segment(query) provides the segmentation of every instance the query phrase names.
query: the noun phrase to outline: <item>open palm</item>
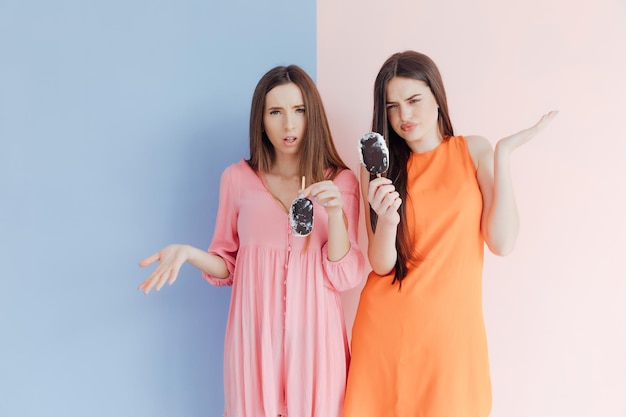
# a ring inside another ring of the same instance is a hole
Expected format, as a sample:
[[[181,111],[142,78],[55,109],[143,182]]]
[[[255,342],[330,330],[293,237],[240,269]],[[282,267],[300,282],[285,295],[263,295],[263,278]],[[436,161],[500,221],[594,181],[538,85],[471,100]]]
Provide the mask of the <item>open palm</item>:
[[[160,262],[155,269],[143,283],[138,286],[138,290],[143,290],[146,295],[153,287],[157,292],[167,283],[171,285],[177,278],[180,269],[187,259],[184,245],[175,244],[167,246],[150,256],[140,261],[139,266],[144,267]]]
[[[551,111],[551,112],[544,114],[540,120],[535,125],[531,127],[504,138],[498,141],[497,146],[502,149],[506,149],[511,151],[530,141],[534,137],[542,130],[555,118],[559,111]]]

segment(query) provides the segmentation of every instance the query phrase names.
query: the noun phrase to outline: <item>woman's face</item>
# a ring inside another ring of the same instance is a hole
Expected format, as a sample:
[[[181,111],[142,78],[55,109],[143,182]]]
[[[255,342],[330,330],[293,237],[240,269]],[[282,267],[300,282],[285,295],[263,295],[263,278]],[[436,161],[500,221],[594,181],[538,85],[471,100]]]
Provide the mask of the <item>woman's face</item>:
[[[266,94],[263,118],[263,123],[265,131],[277,154],[297,155],[301,146],[306,128],[307,121],[305,111],[304,102],[300,88],[294,82],[277,86],[271,90]]]
[[[425,82],[409,78],[395,77],[388,82],[386,90],[386,109],[389,122],[394,131],[407,142],[413,151],[418,151],[420,146],[419,142],[427,144],[437,144],[441,141],[438,126],[438,105],[432,92]],[[416,144],[418,149],[413,148]]]

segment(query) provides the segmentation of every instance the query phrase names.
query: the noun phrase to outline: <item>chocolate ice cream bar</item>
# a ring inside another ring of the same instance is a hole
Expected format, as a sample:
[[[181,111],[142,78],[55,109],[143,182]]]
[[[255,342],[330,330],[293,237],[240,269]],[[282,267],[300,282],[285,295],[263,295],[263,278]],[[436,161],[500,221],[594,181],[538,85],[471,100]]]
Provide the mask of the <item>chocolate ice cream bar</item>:
[[[359,143],[359,151],[360,161],[369,172],[373,175],[379,176],[387,171],[389,162],[389,152],[383,136],[375,132],[369,132],[362,136]]]
[[[303,197],[299,197],[292,202],[289,214],[292,230],[294,235],[303,237],[308,235],[312,232],[314,215],[313,208],[313,204],[310,199]],[[304,189],[304,182],[305,180],[303,176],[302,181],[302,189]]]

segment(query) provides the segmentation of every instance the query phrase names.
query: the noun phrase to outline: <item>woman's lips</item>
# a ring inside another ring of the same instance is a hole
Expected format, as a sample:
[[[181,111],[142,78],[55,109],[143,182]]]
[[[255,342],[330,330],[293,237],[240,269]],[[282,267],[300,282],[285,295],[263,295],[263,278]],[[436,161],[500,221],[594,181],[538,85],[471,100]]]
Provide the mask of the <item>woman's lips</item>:
[[[405,132],[409,132],[414,129],[417,125],[418,124],[412,123],[404,123],[400,126],[401,128],[401,130]]]

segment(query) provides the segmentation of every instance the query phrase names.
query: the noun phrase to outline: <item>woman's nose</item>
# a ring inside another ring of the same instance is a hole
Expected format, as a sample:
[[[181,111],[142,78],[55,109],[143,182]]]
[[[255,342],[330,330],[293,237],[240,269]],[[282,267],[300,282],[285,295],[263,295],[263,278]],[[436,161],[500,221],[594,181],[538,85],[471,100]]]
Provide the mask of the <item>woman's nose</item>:
[[[288,130],[290,130],[294,128],[295,126],[295,115],[287,113],[285,120],[285,128]]]
[[[412,117],[412,109],[408,106],[401,106],[400,109],[401,114],[401,118],[403,121],[407,121],[411,119]]]

